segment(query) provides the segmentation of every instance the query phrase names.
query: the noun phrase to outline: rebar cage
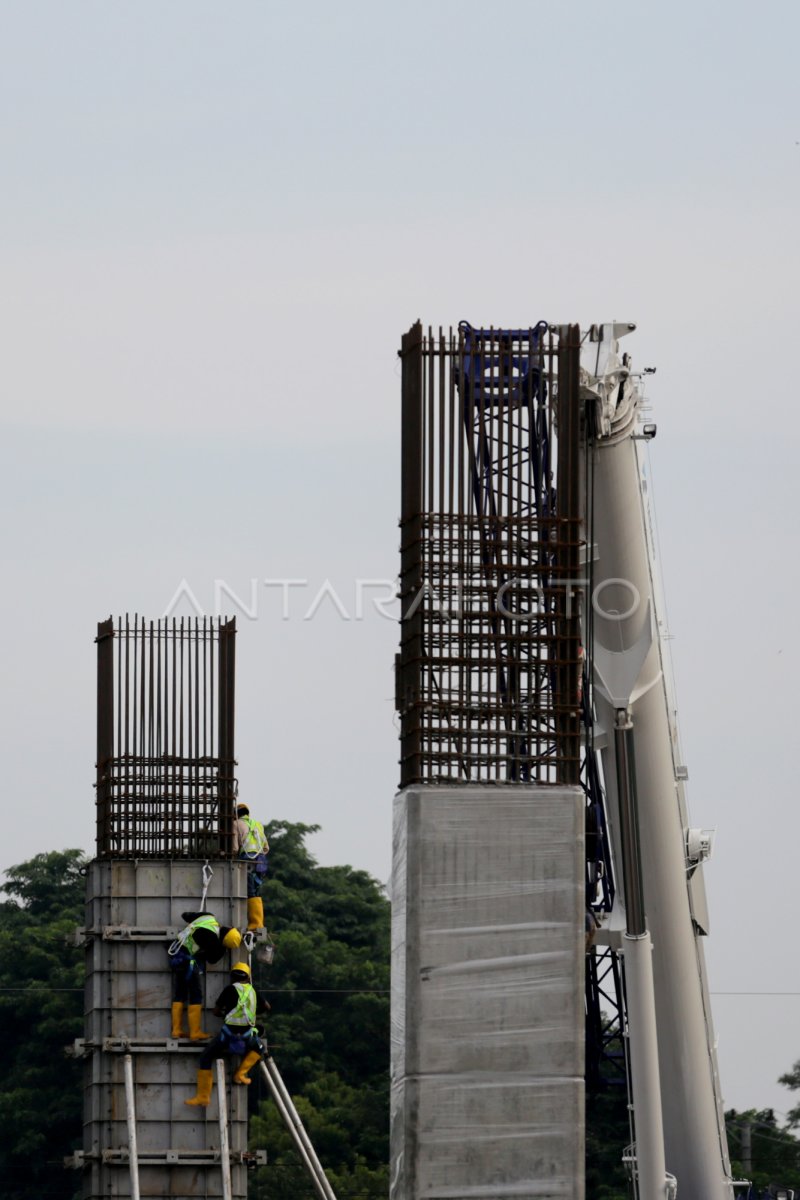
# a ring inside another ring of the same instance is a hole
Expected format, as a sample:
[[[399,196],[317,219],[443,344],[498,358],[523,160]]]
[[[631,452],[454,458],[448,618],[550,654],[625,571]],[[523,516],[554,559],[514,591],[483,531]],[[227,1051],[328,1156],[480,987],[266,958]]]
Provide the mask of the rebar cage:
[[[235,763],[234,746],[235,619],[191,618],[153,620],[128,616],[98,624],[97,814],[97,857],[102,858],[228,858],[234,856]]]
[[[396,666],[396,705],[401,718],[401,784],[474,782],[574,783],[579,777],[581,664],[579,576],[581,526],[579,448],[579,331],[576,325],[554,329],[542,322],[528,329],[475,329],[463,321],[457,330],[424,332],[419,322],[402,339],[401,647]]]

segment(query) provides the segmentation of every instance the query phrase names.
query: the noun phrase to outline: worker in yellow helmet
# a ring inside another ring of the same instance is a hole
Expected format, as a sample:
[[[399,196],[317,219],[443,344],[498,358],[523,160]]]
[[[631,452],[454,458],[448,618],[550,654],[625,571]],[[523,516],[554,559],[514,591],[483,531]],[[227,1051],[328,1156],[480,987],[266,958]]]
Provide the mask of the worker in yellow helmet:
[[[201,1030],[201,1019],[203,998],[201,980],[207,963],[214,964],[221,959],[226,950],[236,949],[241,944],[241,934],[237,929],[220,925],[211,912],[182,912],[182,919],[188,923],[169,948],[169,964],[173,974],[172,1037],[179,1038],[183,1036],[183,1010],[188,1007],[189,1036],[191,1040],[205,1040],[210,1036]]]
[[[237,807],[237,819],[235,825],[236,843],[240,859],[247,860],[248,930],[263,928],[264,923],[263,903],[259,894],[262,883],[268,869],[269,844],[262,824],[250,816],[249,807],[240,803]]]
[[[244,961],[234,964],[231,973],[231,983],[225,987],[216,1002],[214,1013],[223,1019],[222,1029],[202,1052],[198,1066],[196,1095],[184,1102],[190,1106],[208,1107],[213,1086],[212,1065],[215,1059],[229,1055],[242,1055],[241,1062],[233,1077],[236,1084],[250,1085],[249,1071],[266,1054],[266,1041],[261,1040],[255,1017],[271,1008],[265,999],[258,997],[252,985],[250,967]]]

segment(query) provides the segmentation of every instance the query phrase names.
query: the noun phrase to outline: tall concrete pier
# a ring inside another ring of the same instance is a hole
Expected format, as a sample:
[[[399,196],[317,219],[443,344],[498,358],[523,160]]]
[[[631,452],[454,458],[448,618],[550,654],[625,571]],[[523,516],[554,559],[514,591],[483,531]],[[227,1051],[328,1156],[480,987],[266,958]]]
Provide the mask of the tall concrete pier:
[[[185,924],[181,914],[207,908],[223,926],[246,927],[246,867],[235,855],[234,659],[235,623],[216,620],[148,621],[126,618],[98,626],[97,856],[87,869],[85,1035],[75,1049],[85,1059],[84,1146],[72,1164],[82,1169],[84,1200],[135,1196],[181,1200],[245,1200],[247,1193],[247,1093],[228,1081],[223,1096],[215,1085],[209,1108],[187,1107],[183,1102],[193,1095],[201,1043],[171,1036],[172,979],[167,948]],[[229,979],[229,954],[203,980],[205,1029],[214,1033],[220,1024],[208,1011]]]
[[[580,576],[584,529],[577,328],[477,329],[463,321],[457,331],[411,329],[402,342],[401,644],[395,669],[401,726],[400,794],[395,798],[393,863],[391,1199],[398,1200],[582,1199],[584,1192],[584,933],[586,902],[586,794],[580,783],[583,654],[579,619],[585,603]]]
[[[407,788],[395,799],[392,955],[392,1197],[580,1197],[582,1172],[583,1057],[582,928],[585,900],[582,880],[584,799],[581,789],[532,787],[496,788]]]

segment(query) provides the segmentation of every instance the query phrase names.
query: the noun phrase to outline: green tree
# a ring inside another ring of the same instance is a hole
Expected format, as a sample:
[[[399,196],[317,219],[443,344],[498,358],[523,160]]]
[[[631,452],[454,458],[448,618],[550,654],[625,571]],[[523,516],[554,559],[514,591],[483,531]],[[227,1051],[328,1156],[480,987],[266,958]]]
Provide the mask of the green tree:
[[[346,1085],[335,1073],[327,1073],[294,1098],[297,1109],[331,1183],[338,1200],[384,1199],[388,1194],[388,1147],[375,1119],[377,1104],[380,1116],[381,1098],[369,1090]],[[270,1166],[257,1173],[250,1190],[251,1200],[273,1200],[285,1197],[312,1198],[315,1194],[292,1141],[274,1105],[270,1102],[262,1102],[251,1122],[251,1141],[253,1146],[267,1148]],[[371,1148],[365,1132],[371,1129],[376,1145]]]
[[[785,1086],[792,1091],[800,1090],[800,1059],[794,1063],[790,1071],[779,1077],[778,1082]],[[790,1128],[795,1128],[800,1125],[800,1103],[790,1110],[787,1116],[787,1123]]]
[[[766,1190],[771,1183],[793,1188],[797,1195],[800,1190],[800,1143],[787,1129],[780,1127],[772,1109],[737,1111],[732,1109],[726,1112],[725,1117],[733,1173],[735,1178],[747,1177],[751,1180],[756,1196],[767,1195]],[[742,1159],[742,1137],[745,1126],[750,1126],[751,1168],[746,1171]]]
[[[586,1176],[585,1195],[593,1200],[629,1200],[631,1192],[627,1174],[622,1161],[623,1151],[631,1140],[627,1091],[623,1080],[620,1084],[610,1084],[602,1091],[586,1097]]]
[[[64,1047],[83,1033],[83,951],[69,944],[70,935],[83,918],[84,883],[80,872],[85,858],[78,849],[40,854],[6,873],[7,881],[0,889],[8,898],[0,903],[0,1019],[4,1033],[0,1043],[0,1175],[4,1200],[39,1200],[43,1197],[71,1198],[79,1181],[64,1172],[62,1157],[78,1147],[81,1134],[82,1089],[80,1064],[65,1058]]]
[[[390,905],[380,885],[366,873],[347,866],[319,867],[304,841],[318,827],[277,821],[267,827],[273,866],[263,890],[267,925],[277,946],[273,965],[258,965],[253,979],[272,1004],[267,1033],[276,1062],[340,1200],[383,1198],[388,1194],[389,1008]],[[250,1145],[268,1150],[270,1166],[256,1173],[251,1185],[252,1200],[302,1200],[315,1194],[263,1081],[259,1076]]]
[[[380,885],[364,872],[345,866],[319,867],[304,842],[316,827],[276,820],[269,828],[274,872],[263,887],[267,922],[277,947],[274,964],[255,963],[255,983],[273,1003],[267,1030],[272,1051],[340,1200],[385,1200],[388,1191],[389,905]],[[79,1146],[82,1112],[81,1065],[64,1057],[64,1047],[82,1032],[83,952],[69,940],[75,926],[83,922],[83,853],[69,850],[41,854],[7,872],[0,903],[0,1008],[5,1036],[0,1040],[0,1192],[5,1200],[72,1200],[79,1182],[62,1168],[62,1158]],[[253,1148],[267,1148],[270,1165],[250,1177],[250,1200],[314,1200],[314,1193],[261,1075],[254,1073],[251,1132]],[[628,1192],[619,1154],[628,1137],[625,1090],[611,1088],[590,1100],[587,1110],[587,1195],[594,1200],[627,1200]],[[745,1122],[751,1124],[752,1179],[760,1196],[771,1182],[800,1189],[800,1143],[789,1130],[780,1128],[771,1110],[726,1113],[734,1172],[741,1177],[741,1132]],[[793,1090],[800,1090],[800,1061],[780,1081]],[[790,1112],[790,1126],[800,1126],[800,1104]]]
[[[278,1063],[341,1200],[386,1196],[388,1185],[389,904],[379,884],[366,873],[347,867],[319,867],[304,842],[315,827],[276,821],[269,828],[274,870],[264,889],[268,923],[278,947],[274,965],[255,964],[254,979],[274,1005],[267,1032]],[[81,1064],[65,1058],[64,1048],[82,1033],[83,951],[70,943],[70,934],[83,921],[83,854],[78,850],[44,853],[8,871],[0,903],[0,996],[5,1036],[0,1042],[0,1175],[3,1200],[70,1199],[79,1182],[62,1167],[62,1159],[80,1145],[82,1118]],[[251,1178],[252,1196],[280,1200],[314,1195],[260,1075],[256,1077],[253,1095],[253,1145],[269,1150],[270,1167]]]

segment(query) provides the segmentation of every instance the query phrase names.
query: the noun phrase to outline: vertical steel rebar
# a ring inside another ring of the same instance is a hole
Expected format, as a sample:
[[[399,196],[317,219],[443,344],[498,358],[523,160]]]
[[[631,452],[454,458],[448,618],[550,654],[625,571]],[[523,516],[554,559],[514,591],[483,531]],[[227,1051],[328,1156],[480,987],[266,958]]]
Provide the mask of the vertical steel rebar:
[[[212,852],[227,858],[233,853],[232,827],[235,780],[235,622],[209,619],[148,621],[138,614],[98,624],[97,843],[99,857],[175,857]]]
[[[234,653],[236,623],[234,618],[219,625],[220,694],[219,702],[220,722],[219,749],[219,821],[220,849],[232,854],[235,798],[234,723],[235,660]]]
[[[114,638],[113,620],[99,623],[97,629],[98,663],[97,690],[97,750],[96,773],[96,825],[98,846],[110,840],[110,785],[109,776],[114,750]]]
[[[580,460],[579,456],[580,418],[579,403],[580,331],[574,324],[562,331],[559,355],[559,391],[558,395],[559,445],[557,500],[560,528],[558,562],[561,585],[558,605],[557,628],[559,640],[556,651],[556,713],[560,780],[570,784],[579,782],[580,756],[580,728],[578,708],[579,620],[575,596],[580,569],[577,530],[580,517]]]
[[[523,330],[474,329],[462,323],[456,336],[414,325],[401,345],[403,408],[401,531],[401,644],[397,662],[397,704],[401,719],[401,787],[413,782],[459,781],[570,782],[579,764],[579,724],[576,701],[579,664],[578,613],[563,591],[577,574],[580,491],[575,492],[580,424],[576,387],[579,332],[574,326],[557,337],[543,323]],[[552,489],[555,383],[560,397],[575,396],[575,404],[559,413],[558,489]]]
[[[401,786],[418,781],[420,777],[421,734],[420,695],[422,669],[422,607],[420,601],[423,573],[422,548],[423,469],[423,338],[421,325],[418,321],[403,338],[401,348],[402,372],[402,421],[401,430],[402,484],[400,524],[401,542],[400,586],[402,638],[397,664],[397,694],[404,716],[401,738]]]

